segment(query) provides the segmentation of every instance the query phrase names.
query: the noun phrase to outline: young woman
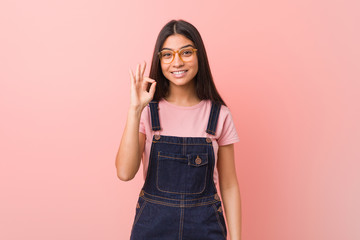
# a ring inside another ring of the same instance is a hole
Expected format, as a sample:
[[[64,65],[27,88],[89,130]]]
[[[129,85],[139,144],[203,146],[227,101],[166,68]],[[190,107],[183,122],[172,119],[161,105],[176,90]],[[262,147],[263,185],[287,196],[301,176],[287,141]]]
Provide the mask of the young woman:
[[[116,159],[117,176],[124,181],[131,180],[136,175],[142,158],[145,183],[140,191],[130,239],[135,240],[170,239],[217,240],[226,239],[227,233],[222,205],[223,202],[229,232],[232,240],[239,240],[241,236],[241,211],[240,196],[234,161],[234,143],[239,141],[230,112],[215,88],[203,42],[199,33],[194,26],[183,20],[172,20],[165,25],[160,32],[156,42],[149,77],[144,76],[146,63],[137,66],[135,75],[130,69],[131,89],[131,100],[126,124]],[[222,202],[216,188],[217,181],[219,183]]]

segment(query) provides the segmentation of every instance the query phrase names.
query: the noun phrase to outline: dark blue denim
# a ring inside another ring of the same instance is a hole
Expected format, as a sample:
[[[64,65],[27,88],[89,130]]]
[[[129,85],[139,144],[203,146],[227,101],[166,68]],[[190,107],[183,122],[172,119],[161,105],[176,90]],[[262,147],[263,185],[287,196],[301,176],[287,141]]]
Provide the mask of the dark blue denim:
[[[137,204],[135,217],[131,233],[130,240],[225,240],[227,233],[222,207],[213,179],[213,175],[215,164],[214,152],[211,139],[199,137],[183,137],[155,135],[152,142],[149,165],[145,182],[141,190]],[[213,104],[209,120],[207,133],[215,135],[217,120],[221,105]],[[157,102],[150,102],[152,125],[154,131],[161,129],[159,121]]]

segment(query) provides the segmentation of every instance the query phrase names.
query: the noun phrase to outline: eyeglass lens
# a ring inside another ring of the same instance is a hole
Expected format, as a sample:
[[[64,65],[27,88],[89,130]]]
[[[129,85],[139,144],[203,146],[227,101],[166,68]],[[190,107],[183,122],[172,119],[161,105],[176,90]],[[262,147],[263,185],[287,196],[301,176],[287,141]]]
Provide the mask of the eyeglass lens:
[[[179,55],[182,61],[187,62],[192,60],[194,55],[194,51],[193,48],[186,48],[179,51]],[[160,56],[162,62],[163,60],[163,63],[168,63],[172,62],[174,57],[176,53],[174,51],[168,50],[162,50]]]

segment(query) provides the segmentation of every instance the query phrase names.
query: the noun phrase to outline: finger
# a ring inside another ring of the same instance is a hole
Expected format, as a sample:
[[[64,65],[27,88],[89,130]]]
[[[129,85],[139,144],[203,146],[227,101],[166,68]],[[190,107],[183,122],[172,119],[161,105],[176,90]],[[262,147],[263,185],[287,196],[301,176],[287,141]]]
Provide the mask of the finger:
[[[135,81],[133,73],[131,69],[129,67],[129,73],[131,81],[131,84],[135,83]]]
[[[153,84],[152,82],[150,89],[149,88],[149,93],[153,98],[156,88],[156,82],[154,82]]]
[[[148,85],[155,82],[156,81],[147,77],[144,77],[143,79],[142,86],[142,90],[147,91],[148,89]]]
[[[141,75],[142,76],[143,76],[146,68],[146,63],[144,60],[144,64],[142,68]]]
[[[136,70],[136,82],[139,82],[140,80],[140,66],[138,63]]]
[[[149,83],[155,82],[155,80],[145,76],[146,77],[142,78],[148,82],[151,82]]]

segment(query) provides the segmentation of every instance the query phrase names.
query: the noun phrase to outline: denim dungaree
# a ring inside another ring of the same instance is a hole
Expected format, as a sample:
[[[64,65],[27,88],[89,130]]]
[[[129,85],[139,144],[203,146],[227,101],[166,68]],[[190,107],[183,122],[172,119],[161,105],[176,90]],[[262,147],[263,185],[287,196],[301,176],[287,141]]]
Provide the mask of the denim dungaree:
[[[227,231],[223,214],[222,205],[213,180],[213,176],[215,164],[215,157],[211,139],[203,137],[185,137],[167,136],[155,134],[152,140],[148,169],[146,179],[139,195],[136,211],[131,233],[130,240],[226,240]],[[215,135],[216,128],[221,105],[212,103],[211,111],[206,131],[208,134]],[[156,132],[161,130],[158,109],[158,102],[153,101],[149,103],[151,115],[152,130]]]

